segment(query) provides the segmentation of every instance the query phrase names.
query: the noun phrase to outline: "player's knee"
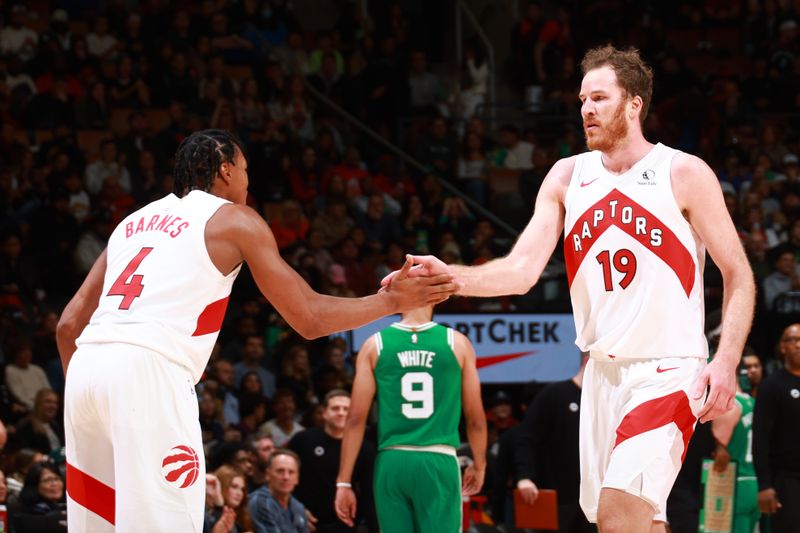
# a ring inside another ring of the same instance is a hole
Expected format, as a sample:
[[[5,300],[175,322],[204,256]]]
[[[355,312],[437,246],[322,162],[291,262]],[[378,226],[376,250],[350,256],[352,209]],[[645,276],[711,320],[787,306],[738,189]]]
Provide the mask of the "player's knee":
[[[598,530],[602,533],[627,533],[629,530],[629,525],[626,520],[624,515],[615,509],[603,508],[602,506],[598,509],[597,522]]]

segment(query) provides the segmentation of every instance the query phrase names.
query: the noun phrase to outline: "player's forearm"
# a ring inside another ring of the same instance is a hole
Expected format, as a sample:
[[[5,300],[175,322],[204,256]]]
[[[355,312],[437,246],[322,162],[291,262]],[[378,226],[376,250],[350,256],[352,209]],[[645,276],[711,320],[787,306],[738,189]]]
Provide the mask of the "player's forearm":
[[[718,351],[721,356],[729,358],[732,364],[738,364],[743,349],[751,327],[753,317],[755,301],[755,286],[752,273],[746,265],[736,271],[734,275],[725,279],[723,290],[723,307],[722,328]]]
[[[366,422],[362,420],[358,420],[348,419],[343,437],[341,450],[339,471],[336,480],[337,482],[351,483],[354,468],[363,440]]]
[[[477,419],[467,421],[467,438],[471,448],[474,462],[477,468],[485,469],[486,465],[487,433],[486,419],[482,417]]]
[[[458,294],[462,296],[490,297],[514,294],[524,294],[528,292],[540,275],[543,267],[536,269],[536,265],[524,265],[523,262],[511,256],[506,256],[478,266],[450,265],[451,272],[459,286]]]
[[[354,329],[376,320],[384,316],[398,312],[399,310],[388,293],[383,292],[360,298],[346,298],[323,295],[318,295],[314,298],[307,321],[303,330],[296,328],[300,334],[307,338],[315,338],[324,336],[334,333]]]

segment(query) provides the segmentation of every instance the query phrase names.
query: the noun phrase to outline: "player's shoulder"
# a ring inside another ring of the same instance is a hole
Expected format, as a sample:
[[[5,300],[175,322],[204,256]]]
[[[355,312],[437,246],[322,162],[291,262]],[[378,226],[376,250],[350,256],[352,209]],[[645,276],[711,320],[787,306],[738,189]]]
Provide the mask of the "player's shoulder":
[[[554,163],[547,177],[558,180],[564,180],[568,183],[574,171],[578,159],[582,154],[577,154],[571,156],[559,159]]]
[[[682,151],[677,151],[671,160],[670,169],[671,175],[673,179],[684,180],[691,180],[699,178],[707,177],[715,178],[713,171],[705,161],[699,157]]]
[[[213,231],[220,231],[226,234],[235,235],[239,235],[250,238],[255,237],[259,234],[269,230],[266,222],[257,211],[248,206],[234,203],[224,203],[218,209],[208,222],[208,228]]]

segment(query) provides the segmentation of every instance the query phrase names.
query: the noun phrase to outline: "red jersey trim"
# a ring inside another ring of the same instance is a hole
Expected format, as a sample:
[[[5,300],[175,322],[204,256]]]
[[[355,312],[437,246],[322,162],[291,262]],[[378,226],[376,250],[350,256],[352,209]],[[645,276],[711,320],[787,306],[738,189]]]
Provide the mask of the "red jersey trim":
[[[67,492],[74,501],[88,510],[104,519],[114,526],[115,522],[115,489],[105,484],[70,464],[66,463]]]
[[[227,296],[208,305],[198,317],[196,328],[192,336],[200,336],[220,331],[230,296]]]
[[[576,221],[569,231],[565,233],[564,252],[569,285],[571,286],[578,269],[599,237],[611,226],[616,226],[651,251],[672,269],[688,298],[694,285],[696,265],[692,255],[667,225],[645,208],[617,189],[613,189],[610,193],[588,208]],[[660,230],[660,245],[656,246],[652,244],[651,230]],[[644,218],[646,231],[637,232],[637,218]],[[623,208],[630,208],[631,219],[627,222],[623,222]],[[581,236],[585,226],[589,228],[591,235]],[[580,249],[576,250],[575,239],[580,241]]]

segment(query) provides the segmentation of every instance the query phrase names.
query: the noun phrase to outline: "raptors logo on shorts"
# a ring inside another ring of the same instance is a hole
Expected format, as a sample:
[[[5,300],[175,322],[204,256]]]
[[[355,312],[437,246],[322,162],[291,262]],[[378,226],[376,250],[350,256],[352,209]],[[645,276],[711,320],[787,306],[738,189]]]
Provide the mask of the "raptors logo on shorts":
[[[194,484],[199,475],[199,461],[197,453],[191,447],[184,445],[179,445],[172,448],[165,456],[162,462],[162,474],[168,483],[182,489],[189,487]]]

